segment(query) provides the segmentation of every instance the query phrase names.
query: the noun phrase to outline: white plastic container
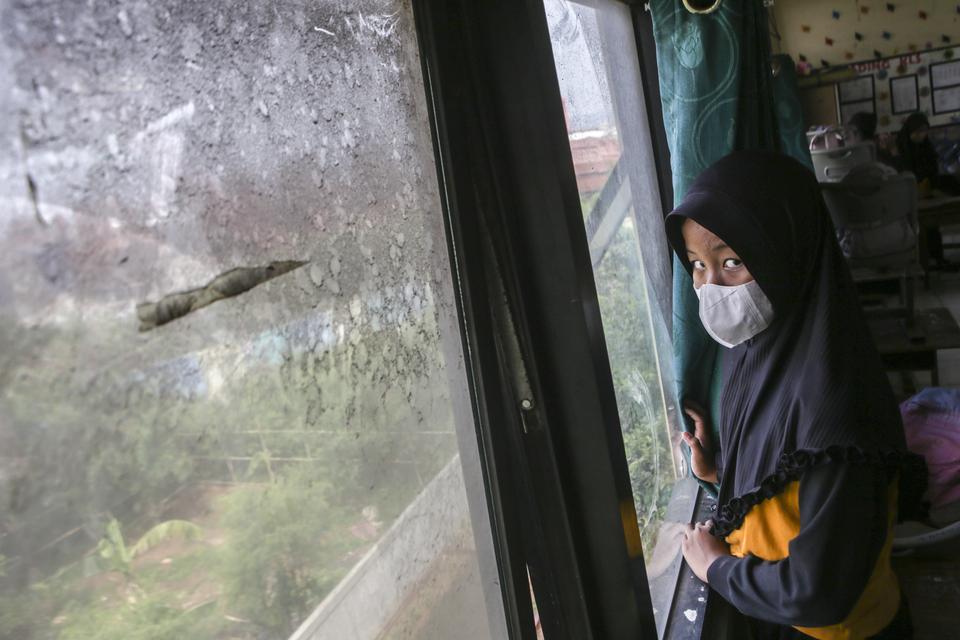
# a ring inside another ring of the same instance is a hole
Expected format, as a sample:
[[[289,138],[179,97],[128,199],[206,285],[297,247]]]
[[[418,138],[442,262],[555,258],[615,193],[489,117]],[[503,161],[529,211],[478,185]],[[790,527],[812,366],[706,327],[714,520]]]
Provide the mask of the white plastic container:
[[[812,127],[807,133],[809,148],[816,175],[818,181],[830,183],[841,181],[853,167],[873,162],[876,158],[876,148],[872,142],[860,141],[853,131],[841,126]]]
[[[841,181],[853,167],[874,162],[876,158],[876,150],[872,142],[862,142],[834,149],[827,149],[810,151],[816,175],[818,181],[831,183]]]

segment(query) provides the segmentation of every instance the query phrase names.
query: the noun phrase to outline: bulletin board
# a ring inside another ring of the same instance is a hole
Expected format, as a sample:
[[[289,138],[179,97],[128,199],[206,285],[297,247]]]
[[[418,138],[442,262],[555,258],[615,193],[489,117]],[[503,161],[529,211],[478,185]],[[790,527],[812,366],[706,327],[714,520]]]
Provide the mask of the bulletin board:
[[[867,111],[877,114],[877,132],[895,132],[899,130],[904,119],[911,113],[918,111],[927,114],[931,127],[960,123],[960,48],[953,46],[854,63],[846,66],[855,73],[852,78],[836,83],[837,112],[841,122],[847,122],[856,111]],[[872,100],[867,98],[869,86],[873,88]]]

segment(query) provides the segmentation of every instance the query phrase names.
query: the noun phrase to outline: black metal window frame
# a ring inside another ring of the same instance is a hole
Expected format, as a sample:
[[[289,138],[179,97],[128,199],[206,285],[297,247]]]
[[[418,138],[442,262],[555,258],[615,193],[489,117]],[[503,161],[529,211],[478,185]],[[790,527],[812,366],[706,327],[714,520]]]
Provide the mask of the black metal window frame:
[[[547,640],[653,639],[657,636],[588,246],[542,0],[413,0],[455,285],[507,625],[511,639],[534,639],[533,608],[537,608]],[[661,114],[652,26],[642,2],[626,2],[633,16],[663,207],[669,210],[672,197],[669,156]],[[529,596],[532,582],[536,603]]]

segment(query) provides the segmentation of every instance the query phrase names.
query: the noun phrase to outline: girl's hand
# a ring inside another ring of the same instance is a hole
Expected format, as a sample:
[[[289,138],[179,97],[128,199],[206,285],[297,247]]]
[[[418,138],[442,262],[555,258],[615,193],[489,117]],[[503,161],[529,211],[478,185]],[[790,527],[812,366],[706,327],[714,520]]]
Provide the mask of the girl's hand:
[[[730,554],[728,544],[709,533],[714,523],[709,519],[706,523],[698,523],[694,525],[688,525],[681,545],[684,558],[692,571],[699,579],[706,583],[708,570],[714,561],[720,557]]]
[[[693,473],[696,477],[704,481],[716,483],[718,482],[711,430],[705,418],[705,411],[694,402],[687,400],[684,404],[684,411],[693,420],[695,427],[695,433],[691,434],[685,431],[681,433],[681,437],[691,450],[691,465]]]

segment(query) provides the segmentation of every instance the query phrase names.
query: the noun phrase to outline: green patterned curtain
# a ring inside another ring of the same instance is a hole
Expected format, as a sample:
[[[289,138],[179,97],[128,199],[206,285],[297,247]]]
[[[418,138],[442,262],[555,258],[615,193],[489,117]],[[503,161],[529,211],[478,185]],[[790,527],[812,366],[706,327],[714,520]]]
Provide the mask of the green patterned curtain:
[[[773,94],[776,107],[776,114],[782,150],[802,162],[812,170],[813,166],[807,141],[803,116],[800,102],[795,63],[788,54],[779,54],[772,57],[773,74]]]
[[[670,149],[675,199],[679,202],[694,179],[707,167],[733,150],[753,148],[777,149],[780,145],[771,82],[771,65],[767,13],[760,0],[724,0],[717,12],[701,15],[690,14],[679,0],[651,0],[650,5],[653,21],[664,122]],[[689,275],[675,257],[673,283],[673,333],[677,395],[678,399],[691,398],[708,407],[713,418],[715,441],[719,415],[719,395],[722,389],[718,346],[703,330],[698,313],[698,304]],[[715,493],[715,487],[704,484],[707,489]]]

